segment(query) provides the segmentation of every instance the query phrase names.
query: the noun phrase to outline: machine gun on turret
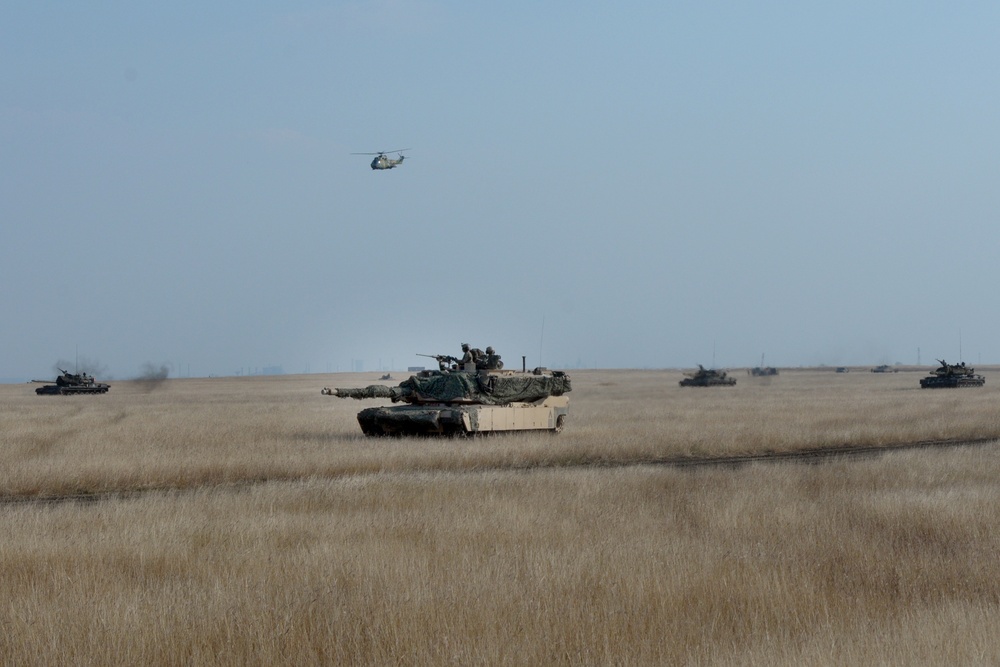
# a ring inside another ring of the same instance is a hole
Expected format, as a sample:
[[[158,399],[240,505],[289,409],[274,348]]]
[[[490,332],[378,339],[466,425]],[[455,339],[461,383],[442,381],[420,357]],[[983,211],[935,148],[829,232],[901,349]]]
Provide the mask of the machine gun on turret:
[[[436,359],[438,361],[440,370],[447,370],[451,366],[458,368],[458,366],[461,362],[461,360],[453,356],[447,355],[437,355],[419,354],[419,353],[415,356],[422,356]]]

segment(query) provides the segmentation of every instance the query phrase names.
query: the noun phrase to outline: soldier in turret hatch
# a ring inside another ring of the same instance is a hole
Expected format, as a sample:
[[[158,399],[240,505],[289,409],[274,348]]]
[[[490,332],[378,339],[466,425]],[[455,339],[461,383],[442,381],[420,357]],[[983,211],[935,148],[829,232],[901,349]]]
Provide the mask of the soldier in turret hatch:
[[[459,361],[459,370],[476,370],[476,359],[468,343],[463,343],[461,347],[463,354],[462,358]]]
[[[497,370],[502,369],[503,365],[500,356],[496,354],[494,348],[491,346],[487,346],[484,357],[481,357],[477,365],[478,368],[488,370]]]

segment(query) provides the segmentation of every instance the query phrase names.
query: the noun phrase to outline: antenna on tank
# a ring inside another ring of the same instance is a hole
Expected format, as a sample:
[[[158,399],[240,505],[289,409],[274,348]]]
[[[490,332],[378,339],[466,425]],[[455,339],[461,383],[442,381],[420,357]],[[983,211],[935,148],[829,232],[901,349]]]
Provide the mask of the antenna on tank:
[[[542,350],[543,346],[544,330],[545,316],[543,315],[541,327],[540,341],[539,348],[539,361],[538,363],[539,367],[543,367],[544,365],[542,362]]]

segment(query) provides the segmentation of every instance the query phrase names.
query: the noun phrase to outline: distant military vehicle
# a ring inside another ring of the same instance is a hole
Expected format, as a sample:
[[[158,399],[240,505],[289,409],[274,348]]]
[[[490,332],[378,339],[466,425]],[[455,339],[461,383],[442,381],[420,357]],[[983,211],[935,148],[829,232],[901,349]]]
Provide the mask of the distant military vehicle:
[[[363,432],[370,436],[427,435],[459,435],[505,431],[544,430],[558,433],[563,429],[568,411],[569,400],[565,394],[571,391],[570,377],[564,373],[538,368],[531,372],[503,370],[427,370],[419,372],[395,386],[373,385],[363,388],[323,388],[322,394],[343,398],[366,399],[387,399],[404,405],[366,408],[359,412],[357,418]]]
[[[836,368],[836,373],[846,373],[850,372],[850,368],[841,366]]]
[[[761,356],[761,362],[759,366],[748,370],[748,374],[755,377],[770,376],[775,376],[779,374],[777,368],[765,366],[764,363],[764,353]]]
[[[979,387],[985,385],[985,378],[981,375],[975,374],[974,369],[966,366],[964,362],[952,365],[947,363],[943,360],[938,360],[941,366],[933,371],[931,375],[920,380],[920,388],[950,388]]]
[[[62,374],[56,378],[55,383],[36,388],[36,394],[41,395],[105,394],[110,388],[108,384],[96,383],[93,376],[86,374],[73,374],[63,369],[59,369]],[[47,382],[49,381],[35,380],[32,382]]]
[[[696,372],[686,374],[687,376],[678,383],[682,387],[734,386],[736,383],[736,378],[728,377],[726,372],[712,369],[705,369],[700,363]]]
[[[871,372],[876,373],[894,373],[898,372],[898,369],[885,364],[874,367],[871,370]]]

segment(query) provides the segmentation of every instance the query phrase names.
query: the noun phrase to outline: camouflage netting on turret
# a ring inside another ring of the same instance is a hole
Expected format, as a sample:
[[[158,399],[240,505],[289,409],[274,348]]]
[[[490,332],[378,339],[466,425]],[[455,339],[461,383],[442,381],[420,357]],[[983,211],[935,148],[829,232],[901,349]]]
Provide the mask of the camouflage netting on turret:
[[[411,403],[439,402],[444,403],[455,402],[500,405],[516,402],[529,402],[563,394],[571,391],[570,378],[564,374],[556,372],[551,375],[491,375],[461,372],[451,372],[412,376],[395,387],[374,385],[361,389],[336,389],[339,397],[362,399],[371,398],[389,398],[394,402],[403,401]]]

